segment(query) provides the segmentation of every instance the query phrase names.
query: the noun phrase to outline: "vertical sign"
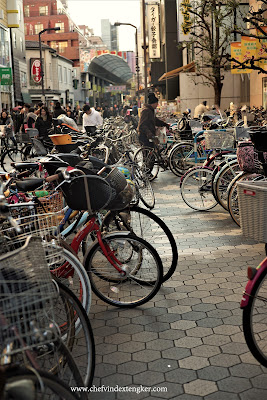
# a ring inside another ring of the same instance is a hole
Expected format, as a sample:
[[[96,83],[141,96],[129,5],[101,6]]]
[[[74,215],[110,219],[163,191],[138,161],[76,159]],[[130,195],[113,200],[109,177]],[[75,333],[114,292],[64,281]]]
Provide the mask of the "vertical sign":
[[[242,62],[247,61],[252,59],[252,57],[255,57],[257,52],[257,39],[255,38],[245,36],[241,36],[241,44]],[[252,71],[248,67],[246,72],[249,73]],[[246,65],[249,66],[249,63]]]
[[[157,3],[147,3],[147,8],[148,30],[148,40],[149,58],[152,59],[157,59],[161,57],[161,51],[160,34],[159,13],[159,4]]]
[[[256,58],[263,58],[258,62],[258,66],[265,70],[267,70],[267,27],[265,26],[261,26],[261,29],[265,32],[266,38],[264,38],[264,35],[261,31],[258,30],[257,33],[260,38],[262,38],[264,39],[257,40],[257,47]]]
[[[189,12],[191,8],[190,0],[183,0],[181,3],[180,8],[181,6],[181,12],[183,16],[183,21],[181,24],[181,28],[184,35],[188,35],[190,32],[192,25],[192,21],[190,16],[190,12]]]
[[[243,59],[241,47],[241,42],[232,42],[231,45],[231,58],[235,58],[234,59],[241,63],[244,61]],[[249,69],[233,68],[235,65],[237,66],[240,64],[233,62],[231,62],[231,72],[232,74],[236,74],[249,73]]]
[[[5,68],[0,68],[0,85],[6,85],[4,86],[11,85],[12,85],[12,72],[11,68],[9,68],[3,67]]]

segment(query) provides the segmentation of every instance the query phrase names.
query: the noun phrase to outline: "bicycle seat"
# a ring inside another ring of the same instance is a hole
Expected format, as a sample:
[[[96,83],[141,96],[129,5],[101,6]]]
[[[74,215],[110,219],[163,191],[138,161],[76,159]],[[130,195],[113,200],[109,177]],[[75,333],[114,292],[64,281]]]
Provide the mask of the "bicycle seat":
[[[41,178],[30,178],[32,179],[27,179],[20,181],[16,181],[15,184],[16,188],[24,192],[30,191],[36,189],[42,185],[43,183],[43,179]],[[11,187],[13,186],[12,184]]]
[[[17,163],[15,162],[11,162],[11,166],[15,168],[18,171],[23,171],[28,169],[33,170],[38,170],[39,168],[39,164],[34,162],[21,162]]]

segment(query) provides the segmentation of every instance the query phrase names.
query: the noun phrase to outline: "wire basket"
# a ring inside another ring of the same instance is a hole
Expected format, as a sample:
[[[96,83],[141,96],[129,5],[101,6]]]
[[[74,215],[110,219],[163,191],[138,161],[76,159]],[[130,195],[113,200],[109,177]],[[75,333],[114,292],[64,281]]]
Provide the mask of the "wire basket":
[[[53,322],[54,318],[53,313],[53,301],[57,296],[56,286],[52,283],[46,260],[41,238],[37,237],[28,236],[25,242],[21,247],[0,256],[0,346],[1,362],[4,362],[3,358],[22,351],[23,350],[32,349],[45,344],[51,342],[51,338],[56,336],[57,330]]]
[[[235,143],[235,139],[234,130],[233,129],[224,131],[218,130],[204,131],[205,139],[205,143],[206,149],[230,149],[234,148]]]
[[[55,217],[58,223],[58,221],[59,217],[63,218],[64,214],[64,199],[61,191],[48,191],[48,195],[41,197],[36,198],[37,203],[36,208],[36,213],[38,214],[51,213],[55,213]],[[53,224],[56,224],[56,220],[55,223]]]
[[[27,143],[31,143],[32,141],[30,135],[27,133],[17,133],[16,135],[16,139],[17,143],[21,143],[22,144]]]
[[[251,238],[260,242],[267,242],[267,211],[266,207],[267,199],[267,181],[247,181],[237,183],[238,198],[240,218],[240,222],[243,235],[247,237]]]

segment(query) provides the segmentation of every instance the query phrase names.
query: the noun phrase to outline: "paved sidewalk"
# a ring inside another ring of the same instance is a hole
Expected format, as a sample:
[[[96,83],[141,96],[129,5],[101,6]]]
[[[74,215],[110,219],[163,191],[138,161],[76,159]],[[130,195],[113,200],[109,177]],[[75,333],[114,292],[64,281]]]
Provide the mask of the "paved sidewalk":
[[[243,238],[239,229],[232,221],[230,216],[218,206],[211,211],[202,213],[196,212],[187,207],[180,196],[179,179],[166,170],[159,177],[153,185],[156,193],[156,214],[162,217],[172,231],[177,242],[179,254],[179,263],[175,274],[149,303],[139,308],[124,310],[109,306],[97,299],[93,301],[91,317],[96,343],[97,362],[94,382],[95,386],[150,386],[154,388],[166,387],[168,392],[116,393],[101,392],[97,394],[91,393],[89,399],[119,399],[126,400],[137,399],[222,400],[267,400],[267,370],[259,365],[251,355],[244,341],[241,324],[242,313],[239,306],[246,280],[246,270],[248,265],[255,266],[264,258],[264,246]]]

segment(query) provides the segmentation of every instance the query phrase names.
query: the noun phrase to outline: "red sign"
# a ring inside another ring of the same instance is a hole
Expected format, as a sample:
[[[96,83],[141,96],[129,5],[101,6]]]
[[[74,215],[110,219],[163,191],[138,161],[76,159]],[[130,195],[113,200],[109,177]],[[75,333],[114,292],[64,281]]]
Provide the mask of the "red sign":
[[[41,72],[41,64],[39,59],[34,59],[36,60],[32,60],[31,71],[31,76],[34,82],[38,84],[40,83],[42,79]]]

